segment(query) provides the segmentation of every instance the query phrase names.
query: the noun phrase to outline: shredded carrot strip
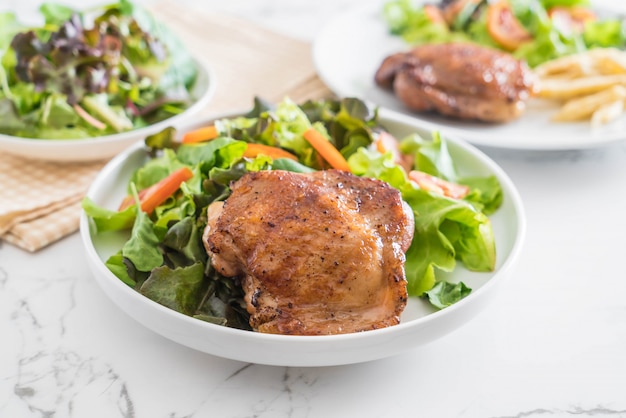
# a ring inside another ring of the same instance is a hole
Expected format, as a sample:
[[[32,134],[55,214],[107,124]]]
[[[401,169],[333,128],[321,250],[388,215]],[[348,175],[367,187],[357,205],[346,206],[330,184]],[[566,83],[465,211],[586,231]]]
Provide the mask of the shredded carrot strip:
[[[336,148],[319,132],[313,128],[309,128],[304,134],[304,137],[319,154],[335,169],[346,171],[351,171],[346,160]]]
[[[274,159],[283,158],[287,158],[296,161],[299,159],[296,156],[280,148],[261,144],[252,143],[248,143],[246,149],[244,153],[244,157],[253,158],[259,155],[266,155]]]
[[[135,201],[133,196],[131,195],[127,195],[122,201],[118,208],[118,211],[122,211],[135,204]],[[138,192],[138,197],[140,202],[147,192],[149,191],[150,187]]]
[[[193,177],[193,173],[188,167],[184,167],[173,172],[168,176],[157,183],[145,189],[138,193],[139,197],[141,210],[147,213],[150,213],[177,191],[182,183]],[[135,203],[132,196],[124,199],[118,210],[123,210]]]
[[[219,132],[215,126],[207,126],[192,131],[186,132],[183,136],[181,140],[182,143],[187,144],[202,142],[211,140],[216,138],[219,136]]]

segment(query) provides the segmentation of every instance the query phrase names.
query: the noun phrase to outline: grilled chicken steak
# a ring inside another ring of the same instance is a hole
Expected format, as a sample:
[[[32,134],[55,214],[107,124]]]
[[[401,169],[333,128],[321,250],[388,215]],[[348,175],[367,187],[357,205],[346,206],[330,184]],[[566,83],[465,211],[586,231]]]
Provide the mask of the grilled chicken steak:
[[[413,214],[396,189],[378,180],[358,177],[343,171],[329,170],[304,174],[282,171],[264,171],[247,174],[231,185],[232,193],[224,203],[214,203],[209,208],[209,220],[203,239],[212,264],[223,276],[241,277],[252,328],[265,333],[303,335],[339,334],[369,330],[398,324],[408,298],[404,268],[405,254],[412,240],[414,228]]]
[[[375,75],[375,82],[381,87],[392,90],[407,108],[420,112],[435,111],[444,115],[462,119],[472,119],[490,122],[506,122],[519,117],[525,109],[527,99],[531,96],[535,84],[534,75],[525,62],[516,59],[509,54],[490,48],[467,43],[449,43],[445,44],[430,44],[417,47],[408,52],[397,53],[389,56],[383,61]]]

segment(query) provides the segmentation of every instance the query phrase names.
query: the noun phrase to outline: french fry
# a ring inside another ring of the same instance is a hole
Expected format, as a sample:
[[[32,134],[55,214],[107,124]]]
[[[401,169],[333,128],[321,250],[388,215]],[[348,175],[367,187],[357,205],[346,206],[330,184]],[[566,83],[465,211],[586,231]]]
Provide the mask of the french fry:
[[[589,54],[594,63],[597,73],[606,75],[615,74],[626,74],[626,52],[613,48],[599,48],[589,51]]]
[[[614,120],[620,116],[624,111],[624,100],[616,100],[616,101],[605,104],[601,106],[592,114],[591,119],[591,126],[599,126],[610,122]]]
[[[597,48],[588,51],[559,58],[549,61],[536,67],[534,71],[541,78],[549,78],[553,77],[566,78],[599,75],[603,75],[626,74],[626,52],[614,48]]]
[[[535,73],[539,80],[536,97],[560,101],[562,105],[557,113],[551,119],[555,121],[577,121],[589,119],[592,125],[596,126],[613,121],[626,111],[626,52],[615,48],[597,48],[585,52],[555,59],[547,62],[535,68]]]
[[[538,93],[538,97],[550,99],[565,100],[573,99],[578,96],[593,94],[610,88],[616,86],[626,86],[626,74],[619,74],[617,75],[599,75],[574,79],[558,79],[554,78],[544,79],[540,80],[540,89]]]
[[[584,56],[579,54],[575,54],[548,61],[534,68],[535,74],[541,78],[556,77],[562,77],[571,74],[576,74],[580,76],[588,74],[587,68],[590,66],[586,63],[590,60]]]
[[[552,118],[556,121],[574,121],[588,119],[598,110],[608,103],[613,103],[618,101],[623,102],[626,98],[626,87],[620,85],[616,85],[598,92],[581,97],[574,98],[566,102]],[[600,115],[596,119],[601,120],[604,116]],[[612,111],[606,110],[602,112],[610,112]]]

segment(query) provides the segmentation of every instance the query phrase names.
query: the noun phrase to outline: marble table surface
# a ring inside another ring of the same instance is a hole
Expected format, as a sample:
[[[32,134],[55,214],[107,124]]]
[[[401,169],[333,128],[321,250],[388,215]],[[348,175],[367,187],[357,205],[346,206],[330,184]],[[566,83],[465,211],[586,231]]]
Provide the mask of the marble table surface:
[[[99,289],[87,265],[78,233],[34,254],[0,243],[0,418],[100,418],[266,417],[270,418],[351,417],[626,417],[626,271],[619,266],[626,252],[626,142],[595,149],[545,152],[484,149],[513,179],[525,203],[528,227],[526,241],[517,267],[492,304],[474,320],[447,336],[398,356],[361,364],[313,368],[272,367],[231,361],[198,352],[165,339],[131,320]],[[312,41],[329,15],[360,5],[358,0],[205,0],[201,1],[181,0],[181,13],[192,13],[193,6],[213,9],[244,17],[288,35]],[[34,10],[35,0],[3,0],[1,5],[18,10]]]

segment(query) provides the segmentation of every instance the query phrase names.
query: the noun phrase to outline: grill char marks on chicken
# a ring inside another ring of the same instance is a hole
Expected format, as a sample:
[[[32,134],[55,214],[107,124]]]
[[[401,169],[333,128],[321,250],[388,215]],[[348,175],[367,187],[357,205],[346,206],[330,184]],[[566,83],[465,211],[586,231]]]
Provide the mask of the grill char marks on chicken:
[[[241,278],[252,328],[260,332],[277,334],[310,335],[338,334],[370,330],[398,324],[407,301],[406,279],[404,269],[405,253],[413,239],[414,223],[412,211],[401,199],[399,192],[383,182],[335,170],[303,174],[281,171],[264,171],[246,174],[231,186],[232,192],[224,204],[214,202],[209,209],[209,221],[203,237],[212,264],[222,275]]]
[[[449,43],[445,44],[430,44],[417,47],[408,52],[396,53],[385,58],[375,74],[375,82],[383,88],[393,90],[398,99],[409,109],[420,112],[434,111],[453,118],[491,122],[505,122],[518,118],[525,110],[527,101],[533,93],[535,78],[532,72],[524,61],[518,60],[509,54],[490,48],[467,43]]]

